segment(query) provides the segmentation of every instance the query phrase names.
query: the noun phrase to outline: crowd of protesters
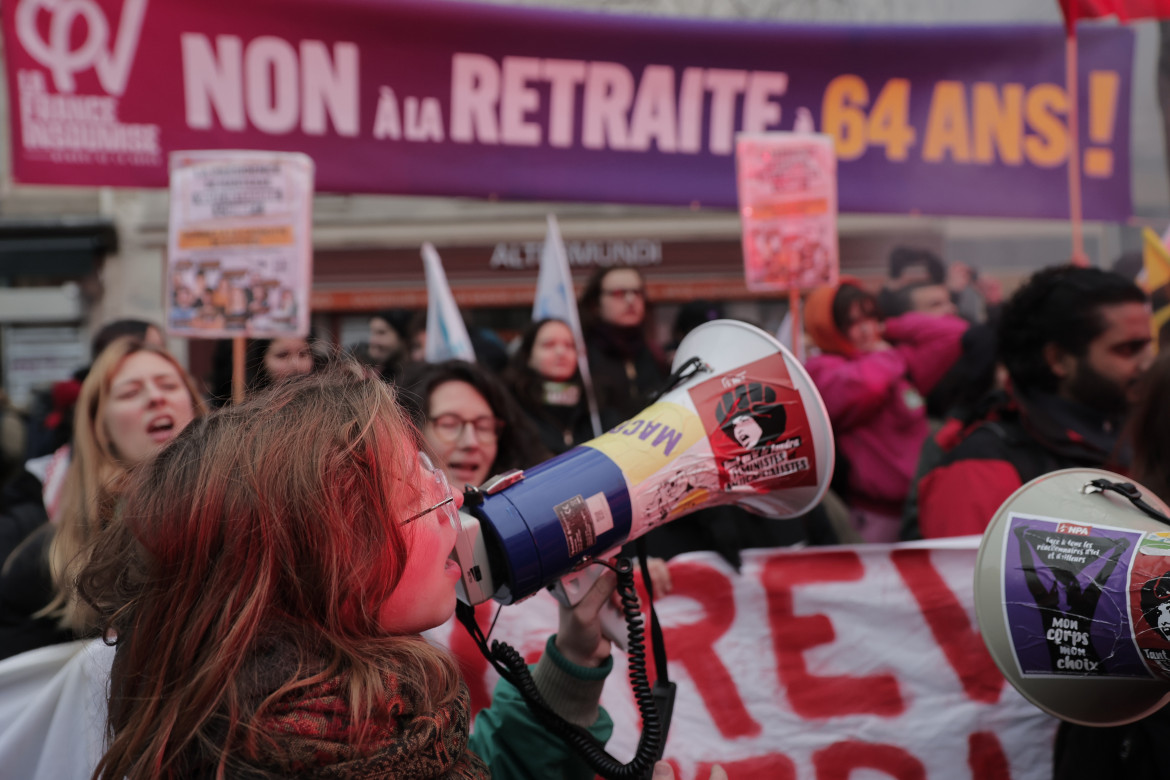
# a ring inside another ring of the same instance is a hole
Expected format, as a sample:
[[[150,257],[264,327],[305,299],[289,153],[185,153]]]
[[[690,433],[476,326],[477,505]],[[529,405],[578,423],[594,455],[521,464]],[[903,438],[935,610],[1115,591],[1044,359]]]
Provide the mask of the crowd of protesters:
[[[181,613],[192,633],[207,629],[210,614],[190,604],[182,614],[149,569],[158,561],[129,554],[91,564],[91,553],[126,541],[125,506],[175,515],[182,507],[141,493],[168,481],[189,491],[213,487],[233,469],[231,421],[244,431],[244,414],[280,407],[281,425],[322,429],[321,405],[302,408],[295,387],[304,386],[353,412],[340,426],[372,425],[350,444],[377,453],[411,427],[457,494],[509,469],[532,466],[610,429],[650,404],[671,370],[666,357],[692,327],[724,316],[720,304],[701,301],[681,307],[671,345],[656,343],[643,278],[636,268],[614,267],[594,272],[583,289],[579,305],[593,387],[582,381],[572,329],[556,318],[531,323],[506,357],[430,364],[421,361],[419,316],[399,310],[371,316],[368,341],[341,353],[315,336],[247,342],[245,401],[232,403],[230,343],[224,342],[204,391],[164,349],[158,328],[140,321],[113,322],[94,338],[92,367],[57,385],[8,453],[0,519],[0,658],[115,627],[128,636]],[[812,349],[805,364],[826,405],[838,451],[832,488],[824,502],[795,522],[773,523],[730,505],[704,509],[656,530],[646,538],[649,555],[665,558],[694,549],[714,550],[737,567],[741,550],[804,543],[890,542],[981,533],[1004,500],[1023,483],[1060,467],[1096,466],[1136,475],[1166,499],[1170,420],[1160,399],[1170,362],[1154,363],[1149,298],[1132,279],[1110,271],[1070,265],[1039,270],[1005,301],[997,283],[923,249],[898,249],[890,256],[889,277],[876,289],[849,275],[807,295],[804,324]],[[241,701],[165,699],[157,710],[193,731],[179,746],[153,735],[132,700],[160,691],[132,674],[120,678],[119,709],[111,714],[116,749],[103,762],[104,776],[116,777],[164,760],[205,773],[249,756],[248,718],[263,715],[269,697],[288,690],[289,680],[244,679]],[[445,663],[403,643],[384,650],[414,660],[394,670],[354,661],[357,677],[336,674],[339,658],[368,658],[346,640],[326,650],[305,647],[285,621],[270,635],[251,623],[244,641],[251,660],[188,659],[233,691],[242,667],[264,652],[295,668],[311,660],[313,684],[346,685],[366,703],[389,695],[390,686],[371,683],[377,674],[447,674]],[[1065,726],[1057,746],[1056,777],[1151,776],[1156,729],[1142,723],[1112,731]],[[548,645],[572,687],[609,653],[592,626],[566,619],[560,634],[568,643]],[[271,490],[334,492],[297,473],[296,457],[343,457],[328,446],[296,452],[289,439],[258,429],[253,432],[280,472]],[[222,452],[201,477],[168,446],[186,427],[222,406],[194,428],[205,453]],[[459,737],[457,725],[439,738],[461,776],[476,776],[482,765]],[[448,709],[459,686],[427,688],[412,691],[414,705]],[[133,647],[126,652],[180,689],[188,670],[149,661],[150,651]],[[149,524],[138,523],[138,542],[163,557],[179,554]],[[254,491],[235,500],[259,519],[254,533],[267,536],[265,499]],[[345,372],[393,389],[385,396],[351,388]],[[145,605],[122,593],[128,576],[157,600]],[[275,595],[249,619],[264,621],[288,606]],[[311,607],[344,623],[351,619],[341,601]],[[305,567],[330,565],[325,552],[302,549]],[[582,725],[605,732],[602,716],[587,706]],[[135,487],[116,504],[111,495],[127,479]],[[165,449],[169,456],[157,466],[137,468]],[[361,717],[346,726],[369,738]],[[232,749],[212,745],[222,739],[244,741]],[[109,566],[128,566],[126,578],[111,575]],[[203,707],[189,724],[183,707]],[[206,520],[213,525],[235,522],[226,515]],[[480,738],[470,749],[491,753]],[[250,570],[247,577],[279,576]]]

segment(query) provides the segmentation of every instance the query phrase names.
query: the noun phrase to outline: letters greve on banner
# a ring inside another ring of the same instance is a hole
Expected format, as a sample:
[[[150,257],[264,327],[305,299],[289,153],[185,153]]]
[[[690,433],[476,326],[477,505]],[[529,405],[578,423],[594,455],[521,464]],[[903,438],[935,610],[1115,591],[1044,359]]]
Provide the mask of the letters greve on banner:
[[[792,130],[797,118],[835,139],[841,211],[1066,217],[1066,166],[1071,149],[1061,27],[853,28],[597,15],[501,6],[408,0],[392,3],[245,0],[186,3],[175,0],[15,0],[2,7],[13,124],[14,174],[22,182],[88,185],[165,186],[167,153],[177,149],[253,148],[302,150],[314,158],[321,190],[735,206],[734,134]],[[1122,220],[1130,215],[1129,118],[1133,34],[1122,28],[1089,28],[1079,35],[1085,217]]]
[[[972,587],[976,540],[966,538],[945,549],[908,545],[746,551],[739,575],[714,553],[691,553],[669,561],[673,592],[656,603],[678,692],[666,752],[684,780],[707,779],[710,763],[722,763],[733,780],[839,780],[863,775],[901,780],[945,779],[950,780],[1047,780],[1052,774],[1051,753],[1056,721],[1025,701],[1001,676],[984,646],[974,621]],[[491,638],[504,639],[534,661],[557,622],[555,602],[542,595],[501,610]],[[609,749],[615,756],[629,758],[636,746],[639,718],[626,678],[625,659],[619,651],[602,699],[616,725]],[[470,685],[474,708],[486,705],[496,680],[460,625],[439,628],[431,637],[455,650]],[[496,605],[482,604],[477,613],[484,628],[493,620]]]

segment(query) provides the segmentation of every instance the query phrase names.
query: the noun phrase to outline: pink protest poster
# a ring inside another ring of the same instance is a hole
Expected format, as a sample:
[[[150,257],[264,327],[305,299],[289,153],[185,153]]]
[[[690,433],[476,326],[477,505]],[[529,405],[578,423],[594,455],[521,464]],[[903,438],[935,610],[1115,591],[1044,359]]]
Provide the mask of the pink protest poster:
[[[755,291],[808,290],[818,286],[836,284],[839,266],[837,232],[837,166],[832,141],[828,135],[801,133],[775,132],[738,135],[736,152],[738,195],[742,227],[746,286]]]
[[[166,318],[168,334],[192,338],[273,338],[308,334],[312,247],[311,236],[314,165],[308,156],[296,153],[236,151],[175,152],[171,156]]]

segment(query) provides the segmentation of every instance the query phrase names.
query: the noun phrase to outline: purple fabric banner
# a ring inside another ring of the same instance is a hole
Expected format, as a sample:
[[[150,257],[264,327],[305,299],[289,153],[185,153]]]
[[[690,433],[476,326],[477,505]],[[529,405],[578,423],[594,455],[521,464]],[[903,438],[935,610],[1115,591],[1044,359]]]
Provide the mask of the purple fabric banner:
[[[185,149],[256,149],[305,152],[316,161],[318,191],[386,193],[735,207],[734,133],[813,128],[833,136],[838,154],[841,211],[1067,218],[1067,164],[1070,147],[1062,29],[1055,27],[836,27],[635,17],[419,0],[68,0],[11,0],[2,9],[11,112],[14,178],[24,183],[163,187],[168,151]],[[1080,33],[1080,134],[1086,219],[1122,220],[1130,216],[1129,128],[1133,33],[1122,27],[1085,27]]]

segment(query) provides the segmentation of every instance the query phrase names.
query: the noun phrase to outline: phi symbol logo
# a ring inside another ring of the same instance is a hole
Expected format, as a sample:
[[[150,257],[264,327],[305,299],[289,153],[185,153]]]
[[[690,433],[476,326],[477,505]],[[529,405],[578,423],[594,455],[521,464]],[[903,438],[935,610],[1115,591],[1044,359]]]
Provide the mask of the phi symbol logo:
[[[74,75],[95,68],[101,86],[108,94],[119,96],[123,94],[136,50],[148,0],[126,0],[118,27],[116,41],[110,42],[110,27],[104,11],[92,0],[21,0],[15,12],[17,38],[30,56],[50,71],[59,93],[73,93],[75,89]],[[72,46],[71,33],[78,19],[84,22],[85,38],[77,47]],[[45,36],[38,24],[42,11],[49,15]]]

